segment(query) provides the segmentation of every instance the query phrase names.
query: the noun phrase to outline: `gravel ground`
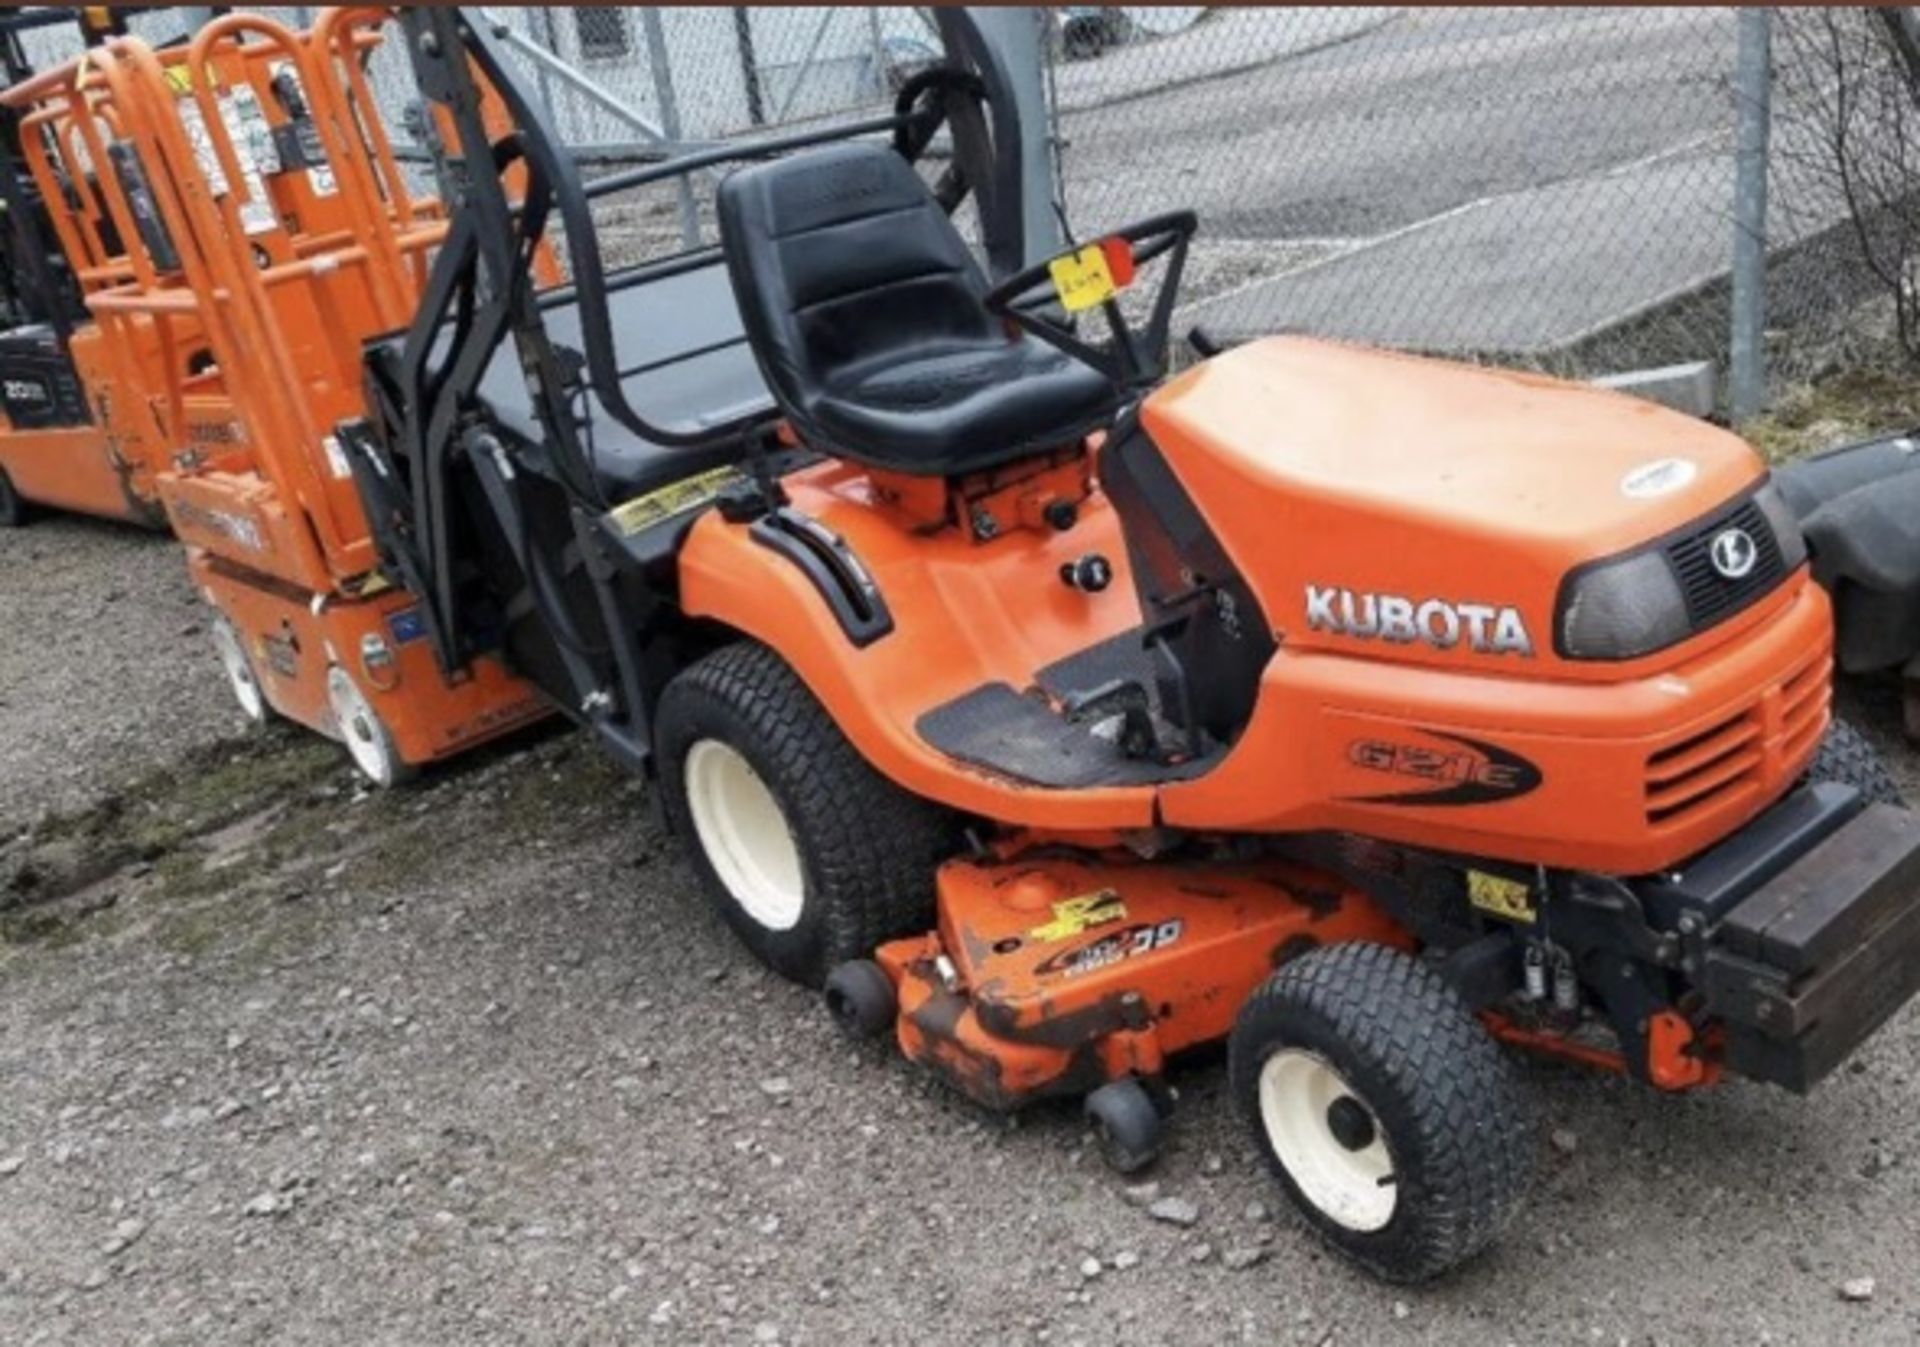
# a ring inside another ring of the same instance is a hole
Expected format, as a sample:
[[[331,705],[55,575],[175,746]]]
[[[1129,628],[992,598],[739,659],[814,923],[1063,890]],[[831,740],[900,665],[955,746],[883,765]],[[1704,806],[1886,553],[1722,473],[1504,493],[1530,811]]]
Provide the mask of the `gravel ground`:
[[[169,537],[71,516],[47,516],[18,531],[0,530],[0,764],[0,836],[44,810],[78,808],[99,792],[151,771],[187,750],[240,725],[180,553]]]
[[[238,739],[175,557],[164,542],[66,522],[0,538],[0,705],[6,706],[0,892],[66,895],[0,917],[0,1343],[1008,1342],[1896,1342],[1919,1334],[1920,1153],[1910,1121],[1920,1074],[1920,1016],[1905,1014],[1811,1101],[1744,1085],[1678,1101],[1555,1067],[1528,1068],[1550,1132],[1533,1201],[1492,1255],[1429,1291],[1379,1287],[1323,1252],[1287,1213],[1228,1109],[1218,1060],[1184,1063],[1177,1139],[1141,1193],[1103,1170],[1071,1108],[1045,1108],[1012,1122],[976,1111],[886,1052],[844,1046],[807,995],[760,972],[703,906],[689,870],[650,818],[644,794],[575,734],[533,734],[386,797],[360,792],[333,747],[289,730]],[[1192,1202],[1191,1226],[1154,1218],[1152,1196]],[[1872,695],[1850,699],[1885,732],[1892,705]],[[22,840],[19,827],[57,801],[61,813]],[[1870,1300],[1842,1297],[1859,1278],[1875,1279]]]

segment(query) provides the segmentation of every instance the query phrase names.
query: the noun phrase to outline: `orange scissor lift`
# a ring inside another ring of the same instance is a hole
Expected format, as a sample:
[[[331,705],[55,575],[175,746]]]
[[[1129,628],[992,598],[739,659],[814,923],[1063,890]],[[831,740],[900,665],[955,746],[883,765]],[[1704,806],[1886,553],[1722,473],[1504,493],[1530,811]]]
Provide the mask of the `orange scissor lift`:
[[[49,154],[76,165],[93,165],[84,139],[100,131],[91,118],[76,120],[64,106],[7,115],[5,185],[17,270],[29,278],[36,320],[0,336],[0,524],[18,524],[32,503],[157,527],[165,525],[153,481],[169,432],[140,391],[147,383],[128,383],[129,369],[168,359],[181,347],[191,360],[192,333],[147,322],[130,331],[138,349],[118,352],[98,325],[70,308],[73,296],[50,259],[27,255],[47,247],[39,221],[50,223],[80,296],[124,283],[133,276],[106,203],[90,171],[52,174]],[[12,29],[45,28],[58,16],[53,10],[21,11],[7,18],[11,78],[32,77]],[[20,173],[31,173],[38,192],[26,194]],[[99,114],[111,126],[111,109]]]
[[[379,7],[326,9],[304,35],[261,15],[227,14],[205,25],[186,46],[157,52],[136,37],[119,37],[63,68],[10,90],[5,100],[76,134],[54,142],[72,179],[101,162],[100,194],[126,250],[123,272],[103,273],[85,299],[112,351],[161,353],[126,373],[154,393],[177,448],[156,486],[201,592],[216,612],[215,637],[238,699],[254,719],[273,711],[345,742],[358,768],[380,785],[543,716],[546,703],[491,660],[450,676],[438,666],[409,595],[381,576],[359,499],[331,426],[363,413],[361,343],[409,324],[446,221],[439,201],[412,193],[384,130],[364,66],[392,13]],[[211,361],[197,370],[177,357],[188,333],[201,336]],[[84,236],[87,221],[78,211],[60,226]],[[53,177],[43,154],[34,171]]]

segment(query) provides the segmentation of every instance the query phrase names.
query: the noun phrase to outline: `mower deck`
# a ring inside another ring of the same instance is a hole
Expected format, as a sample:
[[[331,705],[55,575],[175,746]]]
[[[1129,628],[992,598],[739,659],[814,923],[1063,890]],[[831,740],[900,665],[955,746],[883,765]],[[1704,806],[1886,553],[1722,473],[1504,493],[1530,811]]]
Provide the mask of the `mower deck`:
[[[1353,940],[1406,946],[1407,935],[1370,900],[1313,870],[1279,860],[1227,864],[1048,857],[999,862],[953,861],[939,875],[941,925],[938,933],[883,945],[875,957],[895,984],[899,1001],[898,1040],[907,1056],[936,1070],[964,1093],[991,1108],[1008,1109],[1042,1097],[1088,1093],[1111,1079],[1158,1077],[1169,1054],[1226,1036],[1249,993],[1279,965],[1315,946]]]

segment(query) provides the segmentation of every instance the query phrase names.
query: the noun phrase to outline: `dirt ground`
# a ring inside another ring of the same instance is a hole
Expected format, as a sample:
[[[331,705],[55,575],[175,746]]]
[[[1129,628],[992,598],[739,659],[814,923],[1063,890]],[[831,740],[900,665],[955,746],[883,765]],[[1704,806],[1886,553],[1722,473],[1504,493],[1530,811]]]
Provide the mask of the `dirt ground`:
[[[703,905],[688,867],[651,818],[644,793],[576,734],[535,733],[387,796],[361,791],[334,747],[291,731],[242,734],[175,549],[164,539],[69,520],[44,520],[0,542],[0,1343],[35,1344],[754,1342],[1807,1343],[1912,1341],[1920,1332],[1919,1014],[1904,1014],[1811,1100],[1744,1085],[1677,1101],[1567,1070],[1528,1068],[1550,1135],[1533,1201],[1494,1253],[1433,1290],[1386,1289],[1329,1256],[1289,1216],[1227,1106],[1217,1059],[1182,1064],[1177,1138],[1143,1192],[1104,1171],[1071,1108],[1001,1120],[968,1106],[884,1051],[848,1048],[806,994],[759,971]],[[1915,755],[1893,742],[1890,698],[1849,694],[1916,787]],[[1191,1226],[1151,1216],[1152,1195],[1191,1200]],[[1874,1278],[1871,1299],[1843,1299],[1843,1284]]]

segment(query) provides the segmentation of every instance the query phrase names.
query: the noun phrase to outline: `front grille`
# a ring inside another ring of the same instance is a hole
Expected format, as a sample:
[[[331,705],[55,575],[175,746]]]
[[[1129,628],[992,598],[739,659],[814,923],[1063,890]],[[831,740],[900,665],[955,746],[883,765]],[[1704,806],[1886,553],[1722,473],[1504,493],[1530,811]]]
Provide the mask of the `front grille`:
[[[1704,732],[1656,752],[1648,757],[1646,810],[1649,823],[1665,824],[1726,794],[1756,784],[1763,762],[1761,717],[1754,706]]]
[[[1692,632],[1698,633],[1736,613],[1772,590],[1784,578],[1785,568],[1779,543],[1760,508],[1751,497],[1665,547],[1667,557],[1681,583]],[[1758,550],[1754,566],[1744,577],[1729,579],[1715,570],[1710,550],[1713,539],[1729,528],[1740,528],[1752,538]]]
[[[1646,818],[1655,827],[1677,826],[1736,797],[1776,781],[1812,752],[1824,727],[1831,695],[1830,652],[1824,647],[1781,681],[1763,690],[1748,705],[1709,728],[1651,752],[1647,761],[1645,791]]]

